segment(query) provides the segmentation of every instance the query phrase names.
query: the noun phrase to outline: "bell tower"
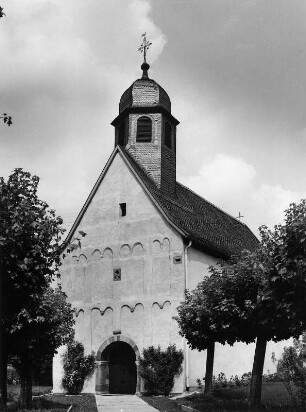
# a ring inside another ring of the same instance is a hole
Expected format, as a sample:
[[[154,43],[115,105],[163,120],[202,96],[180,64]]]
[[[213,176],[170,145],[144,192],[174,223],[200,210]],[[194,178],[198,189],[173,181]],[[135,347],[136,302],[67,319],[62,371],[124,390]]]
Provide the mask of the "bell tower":
[[[150,67],[146,60],[146,52],[151,43],[147,42],[145,34],[144,34],[143,44],[138,49],[144,53],[144,61],[141,67],[143,72],[141,78],[137,80],[125,91],[121,97],[119,105],[119,115],[115,118],[111,124],[115,127],[115,146],[118,145],[129,153],[140,167],[143,169],[161,191],[171,196],[175,196],[176,176],[176,126],[180,123],[171,115],[171,102],[169,97],[165,90],[156,82],[148,77],[148,71]]]

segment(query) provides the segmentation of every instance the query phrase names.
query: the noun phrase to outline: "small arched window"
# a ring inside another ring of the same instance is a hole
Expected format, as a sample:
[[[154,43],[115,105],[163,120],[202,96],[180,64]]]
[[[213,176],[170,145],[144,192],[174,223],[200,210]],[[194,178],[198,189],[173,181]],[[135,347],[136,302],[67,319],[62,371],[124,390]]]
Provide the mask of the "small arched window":
[[[122,122],[119,127],[118,132],[118,145],[119,145],[123,147],[125,143],[125,122]]]
[[[165,140],[164,138],[165,146],[166,146],[171,149],[172,149],[172,128],[169,122],[166,122],[165,125]]]
[[[152,122],[150,118],[145,116],[143,116],[138,119],[137,124],[137,129],[136,142],[151,142],[152,138]]]

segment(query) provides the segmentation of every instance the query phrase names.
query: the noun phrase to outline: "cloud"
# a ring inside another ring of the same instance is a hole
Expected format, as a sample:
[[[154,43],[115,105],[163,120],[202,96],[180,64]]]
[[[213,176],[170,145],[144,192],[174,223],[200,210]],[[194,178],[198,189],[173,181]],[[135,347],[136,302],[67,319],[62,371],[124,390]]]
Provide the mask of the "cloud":
[[[110,122],[116,117],[121,94],[141,73],[140,67],[143,57],[136,51],[141,41],[141,35],[146,29],[149,39],[155,45],[150,50],[150,62],[157,60],[162,52],[166,41],[165,35],[151,18],[151,2],[147,0],[113,1],[49,0],[2,0],[6,15],[0,25],[1,72],[0,91],[0,109],[12,115],[14,124],[11,128],[1,128],[0,143],[2,148],[0,153],[1,175],[6,177],[15,167],[22,167],[41,177],[41,193],[43,198],[62,215],[80,209],[113,149],[114,133]]]
[[[211,159],[202,164],[198,173],[193,176],[181,176],[180,179],[184,184],[225,211],[237,217],[239,212],[245,217],[241,220],[248,225],[254,232],[258,234],[257,230],[260,225],[264,224],[271,228],[276,224],[281,223],[284,217],[284,210],[293,202],[299,202],[301,198],[306,198],[306,192],[299,193],[286,189],[280,185],[273,185],[266,183],[256,184],[256,179],[257,173],[253,165],[249,164],[245,160],[223,153],[218,153]]]

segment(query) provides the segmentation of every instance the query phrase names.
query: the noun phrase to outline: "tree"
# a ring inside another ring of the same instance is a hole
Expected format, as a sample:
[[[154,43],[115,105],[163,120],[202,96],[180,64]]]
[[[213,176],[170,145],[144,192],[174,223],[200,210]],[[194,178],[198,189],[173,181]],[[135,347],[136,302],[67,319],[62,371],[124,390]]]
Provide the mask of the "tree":
[[[22,316],[19,317],[12,330],[11,339],[12,346],[9,352],[14,355],[14,360],[13,364],[19,372],[21,387],[21,406],[28,408],[31,406],[32,398],[32,372],[34,367],[38,367],[45,362],[51,359],[59,346],[66,344],[72,341],[74,336],[74,331],[73,327],[74,323],[74,311],[69,303],[67,303],[65,293],[58,289],[47,287],[42,295],[33,301],[31,307],[23,311]]]
[[[214,353],[215,342],[232,345],[236,342],[245,313],[248,309],[248,305],[257,295],[258,283],[253,276],[238,276],[231,272],[234,262],[232,259],[230,262],[220,262],[219,266],[209,268],[210,276],[203,279],[192,293],[185,291],[185,301],[181,303],[178,309],[178,316],[175,318],[179,324],[180,334],[186,338],[192,349],[203,350],[207,350],[207,354],[205,380],[205,393],[211,396],[212,388]],[[243,325],[245,333],[245,338],[248,343],[253,341],[253,335],[248,332],[248,325]],[[244,251],[241,256],[247,255],[250,252]]]
[[[0,5],[0,18],[4,17],[5,15],[4,11],[3,13],[3,9]]]
[[[250,392],[250,409],[255,410],[260,409],[261,401],[261,387],[266,345],[269,340],[278,341],[292,337],[299,337],[306,325],[306,200],[297,205],[292,203],[286,213],[285,224],[276,226],[272,232],[265,227],[261,227],[261,241],[256,251],[243,251],[240,257],[233,257],[229,263],[222,263],[215,267],[210,268],[211,276],[199,284],[194,292],[179,306],[179,324],[182,335],[186,336],[189,343],[195,347],[202,345],[202,350],[210,339],[217,342],[232,344],[236,341],[248,343],[256,341],[256,347],[255,351]],[[219,288],[214,299],[209,291],[215,287]],[[190,316],[195,319],[194,328]]]
[[[6,182],[0,177],[0,311],[0,362],[1,368],[0,373],[1,395],[2,402],[6,403],[7,396],[6,389],[6,373],[9,350],[13,345],[13,336],[21,326],[34,321],[38,317],[33,308],[40,307],[39,303],[50,283],[59,273],[61,247],[64,230],[61,226],[62,219],[56,216],[54,210],[50,209],[46,203],[38,198],[37,193],[39,178],[21,169],[15,169]]]
[[[299,402],[301,405],[301,410],[305,412],[306,406],[306,355],[305,334],[304,332],[302,339],[294,339],[293,346],[285,347],[282,356],[277,365],[277,371],[281,378],[297,410],[299,409]],[[293,390],[291,384],[295,384],[296,390]]]
[[[207,350],[206,366],[205,373],[205,386],[204,390],[207,395],[211,395],[212,389],[213,370],[215,342],[225,342],[221,335],[226,330],[227,326],[225,317],[218,318],[219,313],[218,306],[224,300],[222,295],[223,291],[222,284],[223,278],[212,273],[213,276],[204,278],[198,285],[196,289],[191,293],[187,290],[185,293],[185,300],[178,308],[178,316],[174,318],[177,320],[179,326],[180,334],[186,338],[191,348],[196,349],[200,351]],[[224,315],[224,305],[222,308],[221,315]],[[220,323],[223,323],[223,329],[220,324]]]

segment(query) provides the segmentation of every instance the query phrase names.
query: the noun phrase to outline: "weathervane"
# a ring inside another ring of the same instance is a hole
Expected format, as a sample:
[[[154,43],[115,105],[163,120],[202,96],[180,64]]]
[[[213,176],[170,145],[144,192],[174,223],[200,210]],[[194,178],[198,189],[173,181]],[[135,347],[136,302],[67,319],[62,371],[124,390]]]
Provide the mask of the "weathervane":
[[[143,71],[142,79],[146,79],[148,78],[148,74],[147,72],[150,67],[148,63],[146,61],[146,55],[147,51],[152,44],[151,42],[147,41],[146,36],[146,32],[140,37],[143,37],[143,41],[141,45],[138,49],[138,51],[144,54],[144,61],[141,67],[141,68]]]

